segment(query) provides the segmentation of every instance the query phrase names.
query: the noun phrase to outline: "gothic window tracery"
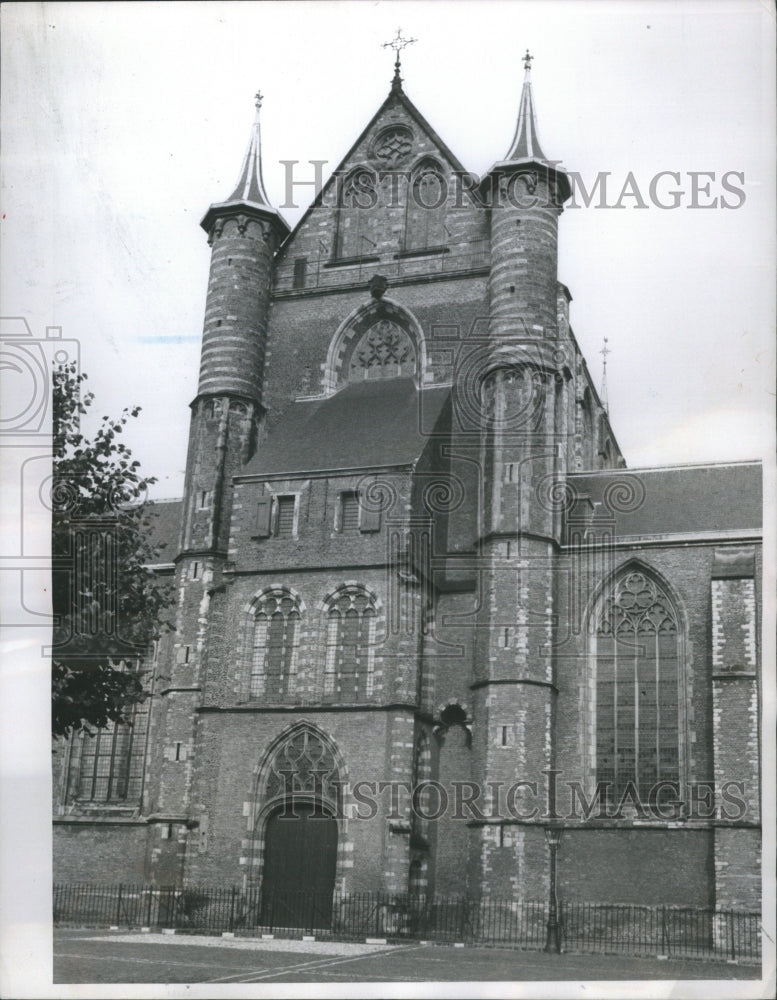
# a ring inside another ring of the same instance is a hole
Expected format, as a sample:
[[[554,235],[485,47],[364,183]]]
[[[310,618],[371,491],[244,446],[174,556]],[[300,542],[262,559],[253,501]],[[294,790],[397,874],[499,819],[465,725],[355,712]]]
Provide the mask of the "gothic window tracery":
[[[376,641],[376,608],[372,598],[362,587],[350,586],[338,591],[329,601],[326,613],[326,648],[324,682],[324,694],[327,699],[341,701],[358,701],[372,696],[374,688],[375,647]]]
[[[282,699],[293,694],[297,667],[300,621],[299,603],[293,595],[277,588],[262,595],[255,607],[249,625],[251,650],[250,697],[271,700]]]
[[[378,161],[382,167],[393,168],[398,166],[405,162],[412,152],[413,146],[413,133],[409,128],[403,125],[393,125],[380,132],[373,143],[372,152],[372,158]]]
[[[380,319],[364,333],[355,346],[350,356],[348,375],[349,380],[356,380],[366,378],[389,378],[415,374],[416,358],[414,345],[407,332],[394,322],[387,319]]]
[[[642,571],[633,569],[618,577],[601,603],[595,627],[596,676],[596,780],[611,783],[610,796],[619,800],[629,782],[633,782],[642,801],[648,803],[651,789],[660,781],[678,782],[680,777],[679,741],[680,639],[679,619],[670,599],[658,583]]]
[[[267,771],[263,798],[268,802],[274,799],[300,796],[320,798],[332,802],[338,802],[339,771],[333,748],[320,732],[308,726],[301,726],[293,730],[280,744],[274,752]]]

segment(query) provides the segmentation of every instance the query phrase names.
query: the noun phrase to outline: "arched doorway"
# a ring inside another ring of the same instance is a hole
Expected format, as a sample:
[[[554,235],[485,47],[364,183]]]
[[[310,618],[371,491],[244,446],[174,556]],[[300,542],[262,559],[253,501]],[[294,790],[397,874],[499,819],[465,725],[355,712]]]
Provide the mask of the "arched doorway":
[[[330,926],[336,870],[338,835],[337,820],[317,803],[290,800],[268,817],[265,832],[261,921],[264,926],[304,928],[321,928]]]

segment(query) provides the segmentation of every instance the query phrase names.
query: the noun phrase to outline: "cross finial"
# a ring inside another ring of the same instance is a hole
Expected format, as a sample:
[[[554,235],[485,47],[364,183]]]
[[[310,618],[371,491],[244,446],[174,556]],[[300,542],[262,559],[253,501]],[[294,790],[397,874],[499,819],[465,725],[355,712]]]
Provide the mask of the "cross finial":
[[[261,108],[263,100],[263,96],[260,90],[257,90],[256,94],[254,95],[255,99],[255,107],[257,111]]]
[[[524,58],[524,62],[523,63],[524,67],[528,72],[531,68],[531,63],[535,57],[532,56],[527,48]]]
[[[395,52],[396,56],[394,70],[394,77],[392,83],[392,90],[396,90],[401,89],[401,85],[400,66],[401,66],[400,53],[406,46],[415,43],[416,39],[412,38],[404,38],[401,33],[401,28],[398,27],[396,37],[390,41],[382,44],[382,47],[391,47]]]

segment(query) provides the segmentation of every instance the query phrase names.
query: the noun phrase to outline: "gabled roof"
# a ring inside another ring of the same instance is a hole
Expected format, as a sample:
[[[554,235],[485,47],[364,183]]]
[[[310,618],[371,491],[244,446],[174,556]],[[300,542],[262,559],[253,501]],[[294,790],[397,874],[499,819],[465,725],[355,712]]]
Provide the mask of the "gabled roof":
[[[286,238],[280,252],[293,241],[295,235],[301,228],[313,210],[319,206],[334,183],[334,176],[341,175],[357,149],[382,115],[393,105],[403,108],[407,114],[428,137],[457,172],[467,172],[460,161],[404,92],[401,85],[397,86],[395,80],[388,95],[346,153],[341,159],[327,181]]]
[[[331,397],[297,401],[288,407],[241,475],[256,476],[386,467],[411,464],[420,456],[427,443],[435,422],[450,394],[450,388],[445,386],[418,389],[412,377],[382,380],[368,380],[350,383]]]
[[[623,536],[661,535],[739,531],[760,534],[762,523],[762,471],[760,462],[737,463],[624,470],[571,474],[568,479],[578,495],[588,495],[593,503],[600,504],[593,518],[611,517],[615,519],[615,540]],[[619,483],[625,487],[619,491],[615,486]]]

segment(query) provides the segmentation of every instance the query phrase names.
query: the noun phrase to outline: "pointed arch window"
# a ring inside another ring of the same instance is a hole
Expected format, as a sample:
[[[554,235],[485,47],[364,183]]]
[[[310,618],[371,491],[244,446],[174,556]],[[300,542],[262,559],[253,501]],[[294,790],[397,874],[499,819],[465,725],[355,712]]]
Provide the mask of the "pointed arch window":
[[[443,246],[446,241],[445,223],[447,196],[447,182],[439,165],[434,161],[425,161],[413,172],[408,189],[405,234],[405,251],[424,250]]]
[[[287,591],[278,589],[263,594],[256,603],[249,624],[251,654],[250,697],[272,700],[282,699],[293,694],[296,675],[301,614],[298,600]]]
[[[678,614],[665,590],[642,570],[631,569],[617,577],[600,603],[593,631],[596,667],[596,781],[610,783],[609,797],[618,801],[631,781],[644,804],[649,801],[651,790],[660,782],[680,782],[680,721],[681,636]]]
[[[374,676],[376,629],[376,609],[373,599],[364,589],[357,587],[346,587],[331,598],[326,611],[326,649],[324,683],[324,694],[327,699],[341,701],[358,701],[372,696],[374,688]]]
[[[378,245],[377,224],[378,206],[380,194],[375,173],[366,169],[357,169],[345,179],[338,198],[337,223],[334,251],[334,259],[345,259],[370,257],[376,254]]]

